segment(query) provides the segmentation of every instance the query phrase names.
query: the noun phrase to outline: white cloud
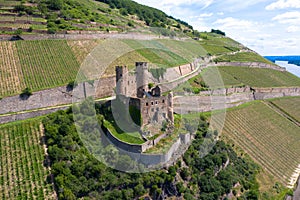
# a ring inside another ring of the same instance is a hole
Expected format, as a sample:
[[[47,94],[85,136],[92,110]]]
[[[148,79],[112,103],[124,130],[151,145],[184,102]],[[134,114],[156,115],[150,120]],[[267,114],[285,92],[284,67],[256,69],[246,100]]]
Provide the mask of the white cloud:
[[[224,29],[230,29],[228,28],[239,29],[243,29],[247,28],[248,29],[252,29],[252,31],[254,31],[256,30],[252,28],[254,28],[256,23],[251,21],[245,20],[230,17],[226,17],[228,18],[220,19],[217,20],[212,24],[217,25]]]
[[[279,0],[277,1],[272,3],[267,6],[266,5],[266,10],[274,10],[278,9],[295,8],[300,8],[300,0]]]
[[[204,18],[213,16],[213,13],[204,13],[199,16],[200,18]]]
[[[151,6],[162,10],[169,14],[173,12],[171,11],[176,7],[185,6],[185,7],[189,5],[196,5],[200,7],[203,9],[207,8],[209,6],[214,3],[214,0],[175,0],[177,1],[171,0],[134,0],[137,2],[142,4]]]
[[[222,16],[224,15],[224,12],[218,12],[217,15]]]
[[[299,32],[300,31],[300,27],[298,26],[290,26],[285,30],[289,33]]]
[[[299,24],[300,26],[300,12],[298,11],[291,11],[293,12],[288,12],[281,14],[278,15],[271,19],[274,21],[278,21],[280,23],[285,24],[289,23],[287,24]]]

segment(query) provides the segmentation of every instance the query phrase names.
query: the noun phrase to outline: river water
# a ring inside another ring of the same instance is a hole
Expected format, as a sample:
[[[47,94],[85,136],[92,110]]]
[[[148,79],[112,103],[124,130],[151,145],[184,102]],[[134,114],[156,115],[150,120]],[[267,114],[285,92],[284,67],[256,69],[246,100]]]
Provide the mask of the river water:
[[[288,61],[275,61],[276,64],[282,67],[285,67],[287,70],[288,71],[293,74],[299,77],[300,77],[300,66],[299,66],[292,64],[288,64]]]

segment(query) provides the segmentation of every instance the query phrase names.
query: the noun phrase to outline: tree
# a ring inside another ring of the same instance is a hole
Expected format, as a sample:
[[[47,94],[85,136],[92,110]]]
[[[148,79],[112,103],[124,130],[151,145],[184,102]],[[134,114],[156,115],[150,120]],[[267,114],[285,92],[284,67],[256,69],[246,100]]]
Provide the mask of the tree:
[[[48,5],[48,7],[53,10],[61,10],[63,6],[63,0],[48,0],[49,7]]]
[[[22,33],[23,32],[21,28],[18,28],[14,33],[15,35],[20,36]]]
[[[220,30],[217,30],[213,29],[212,28],[211,33],[214,33],[225,36],[226,35],[225,32],[224,32]]]

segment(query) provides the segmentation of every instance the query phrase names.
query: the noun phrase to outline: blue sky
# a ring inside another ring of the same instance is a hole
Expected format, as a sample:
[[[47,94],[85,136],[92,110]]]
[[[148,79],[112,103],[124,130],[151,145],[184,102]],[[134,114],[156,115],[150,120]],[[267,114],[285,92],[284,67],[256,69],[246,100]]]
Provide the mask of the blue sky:
[[[187,22],[200,31],[209,31],[213,28],[225,31],[228,36],[244,44],[262,55],[300,55],[300,0],[214,0],[135,0],[136,2],[160,9],[168,14]]]

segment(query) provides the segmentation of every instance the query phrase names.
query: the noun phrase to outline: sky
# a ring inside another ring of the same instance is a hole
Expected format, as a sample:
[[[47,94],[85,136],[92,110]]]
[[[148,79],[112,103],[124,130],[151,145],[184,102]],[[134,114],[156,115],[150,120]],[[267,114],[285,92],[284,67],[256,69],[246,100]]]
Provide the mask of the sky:
[[[264,56],[271,55],[300,55],[300,0],[135,0],[136,2],[153,7],[157,8],[163,11],[167,14],[187,22],[197,30],[202,31],[209,31],[212,29],[219,29],[225,32],[226,35],[240,42],[255,51]]]

